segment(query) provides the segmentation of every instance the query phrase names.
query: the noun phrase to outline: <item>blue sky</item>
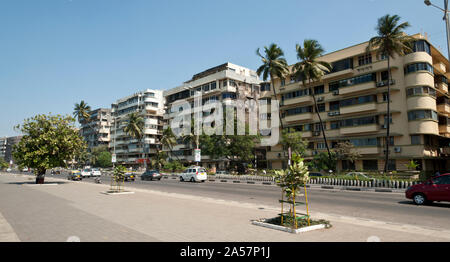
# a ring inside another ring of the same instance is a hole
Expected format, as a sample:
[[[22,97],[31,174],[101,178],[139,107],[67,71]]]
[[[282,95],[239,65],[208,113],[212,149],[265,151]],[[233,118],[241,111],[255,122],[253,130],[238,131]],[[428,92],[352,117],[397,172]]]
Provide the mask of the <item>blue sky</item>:
[[[0,113],[0,136],[18,135],[12,127],[25,119],[39,113],[72,114],[74,103],[84,100],[93,108],[108,107],[119,98],[144,89],[167,89],[172,88],[191,78],[193,74],[228,61],[256,70],[260,62],[255,53],[256,49],[274,42],[283,48],[290,64],[295,62],[295,44],[306,38],[318,40],[328,53],[333,51],[366,41],[374,35],[377,19],[386,14],[397,14],[412,25],[406,33],[427,32],[433,44],[442,47],[443,54],[447,56],[445,28],[441,11],[424,5],[423,0],[276,0],[164,0],[157,1],[143,0],[0,0],[0,93],[2,109]],[[443,5],[442,1],[433,0],[436,5]]]

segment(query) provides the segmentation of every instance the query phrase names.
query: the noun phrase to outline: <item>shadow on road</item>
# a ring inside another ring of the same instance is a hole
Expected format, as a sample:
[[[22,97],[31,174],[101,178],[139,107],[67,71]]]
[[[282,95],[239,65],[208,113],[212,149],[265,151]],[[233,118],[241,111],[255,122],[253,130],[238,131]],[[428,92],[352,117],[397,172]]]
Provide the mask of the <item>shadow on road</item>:
[[[450,208],[450,203],[434,202],[431,204],[429,204],[425,206],[432,207],[437,207],[446,208]],[[413,201],[401,201],[397,203],[405,205],[417,206]]]
[[[36,185],[36,182],[34,181],[28,181],[24,182],[10,182],[6,184],[19,185]],[[58,185],[67,184],[67,182],[62,182],[56,181],[58,182],[44,182],[44,186],[46,184],[56,184]]]

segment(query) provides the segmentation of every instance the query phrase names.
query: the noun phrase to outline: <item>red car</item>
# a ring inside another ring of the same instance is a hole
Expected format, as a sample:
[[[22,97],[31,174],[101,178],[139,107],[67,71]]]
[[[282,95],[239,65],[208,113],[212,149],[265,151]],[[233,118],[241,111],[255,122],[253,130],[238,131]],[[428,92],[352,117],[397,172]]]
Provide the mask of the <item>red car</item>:
[[[434,201],[443,201],[450,202],[450,172],[433,178],[423,183],[411,186],[406,190],[405,194],[407,199],[412,199],[416,205],[430,204]]]

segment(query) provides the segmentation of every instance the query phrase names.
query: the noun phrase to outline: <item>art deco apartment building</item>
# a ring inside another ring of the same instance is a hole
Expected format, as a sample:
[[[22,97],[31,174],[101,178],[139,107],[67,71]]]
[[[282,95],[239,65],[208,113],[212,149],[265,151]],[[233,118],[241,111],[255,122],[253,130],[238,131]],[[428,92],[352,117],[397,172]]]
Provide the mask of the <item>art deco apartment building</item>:
[[[102,145],[108,146],[110,141],[111,115],[111,109],[100,108],[89,112],[91,117],[89,123],[83,124],[80,129],[81,134],[86,142],[89,149]]]
[[[309,139],[308,160],[320,151],[327,152],[320,130],[319,120],[316,114],[311,93],[315,93],[321,117],[324,122],[325,130],[330,148],[343,141],[350,141],[362,156],[354,163],[339,160],[338,169],[375,170],[383,170],[387,116],[387,94],[388,68],[386,56],[376,52],[366,53],[367,42],[356,45],[324,55],[321,59],[333,64],[333,71],[323,77],[322,83],[317,82],[311,87],[304,87],[301,82],[293,77],[275,80],[275,85],[282,112],[282,118],[285,128],[303,132],[303,137]],[[423,36],[419,34],[413,36],[416,40],[413,53],[391,60],[391,94],[390,157],[389,170],[405,170],[408,162],[413,160],[420,164],[420,169],[445,171],[450,169],[450,119],[450,107],[448,87],[448,80],[450,68],[449,61]],[[287,161],[280,145],[268,149],[267,156],[269,168],[283,168]],[[262,97],[272,97],[273,90],[262,92]]]
[[[140,163],[143,163],[142,154],[146,153],[147,159],[152,157],[156,153],[156,149],[160,144],[160,138],[163,126],[162,121],[164,110],[164,100],[161,90],[152,90],[148,89],[123,98],[122,98],[113,103],[111,111],[112,116],[110,150],[111,152],[116,154],[117,164],[121,164],[129,166],[139,166]],[[144,136],[143,143],[124,132],[125,125],[126,127],[128,115],[134,112],[138,112],[145,120]]]
[[[260,84],[261,82],[255,71],[230,63],[225,63],[194,75],[191,80],[187,81],[180,86],[163,92],[166,102],[165,125],[168,126],[170,122],[178,113],[174,105],[175,102],[184,99],[191,103],[191,108],[194,108],[194,96],[196,91],[202,92],[202,105],[211,100],[220,101],[225,105],[231,101],[239,99],[242,100],[254,99],[256,102],[259,97]],[[179,160],[184,163],[194,163],[194,146],[181,138],[179,138],[176,145],[171,151],[167,148],[163,149],[169,154],[171,159]],[[225,159],[212,159],[208,156],[202,154],[201,165],[209,169],[220,168],[224,168],[227,162]],[[208,113],[205,112],[202,117],[206,117]]]

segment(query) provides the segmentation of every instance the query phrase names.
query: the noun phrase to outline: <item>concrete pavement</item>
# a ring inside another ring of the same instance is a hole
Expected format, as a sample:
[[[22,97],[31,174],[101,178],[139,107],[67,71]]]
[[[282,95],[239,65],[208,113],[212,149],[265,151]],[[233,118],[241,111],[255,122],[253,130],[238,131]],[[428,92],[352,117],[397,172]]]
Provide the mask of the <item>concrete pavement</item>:
[[[324,218],[330,220],[333,226],[331,229],[315,231],[297,235],[277,231],[252,225],[250,220],[273,217],[280,211],[278,205],[265,205],[200,196],[137,188],[132,189],[137,193],[132,195],[112,196],[100,194],[110,186],[81,182],[72,182],[62,179],[46,178],[46,182],[58,182],[56,186],[27,186],[22,183],[32,182],[29,177],[2,173],[0,177],[0,211],[14,230],[21,241],[65,241],[72,236],[78,237],[81,241],[175,241],[185,242],[198,241],[252,242],[295,241],[365,241],[375,239],[382,241],[450,241],[450,231],[407,225],[400,225],[377,221],[334,215],[312,211],[313,218]]]

